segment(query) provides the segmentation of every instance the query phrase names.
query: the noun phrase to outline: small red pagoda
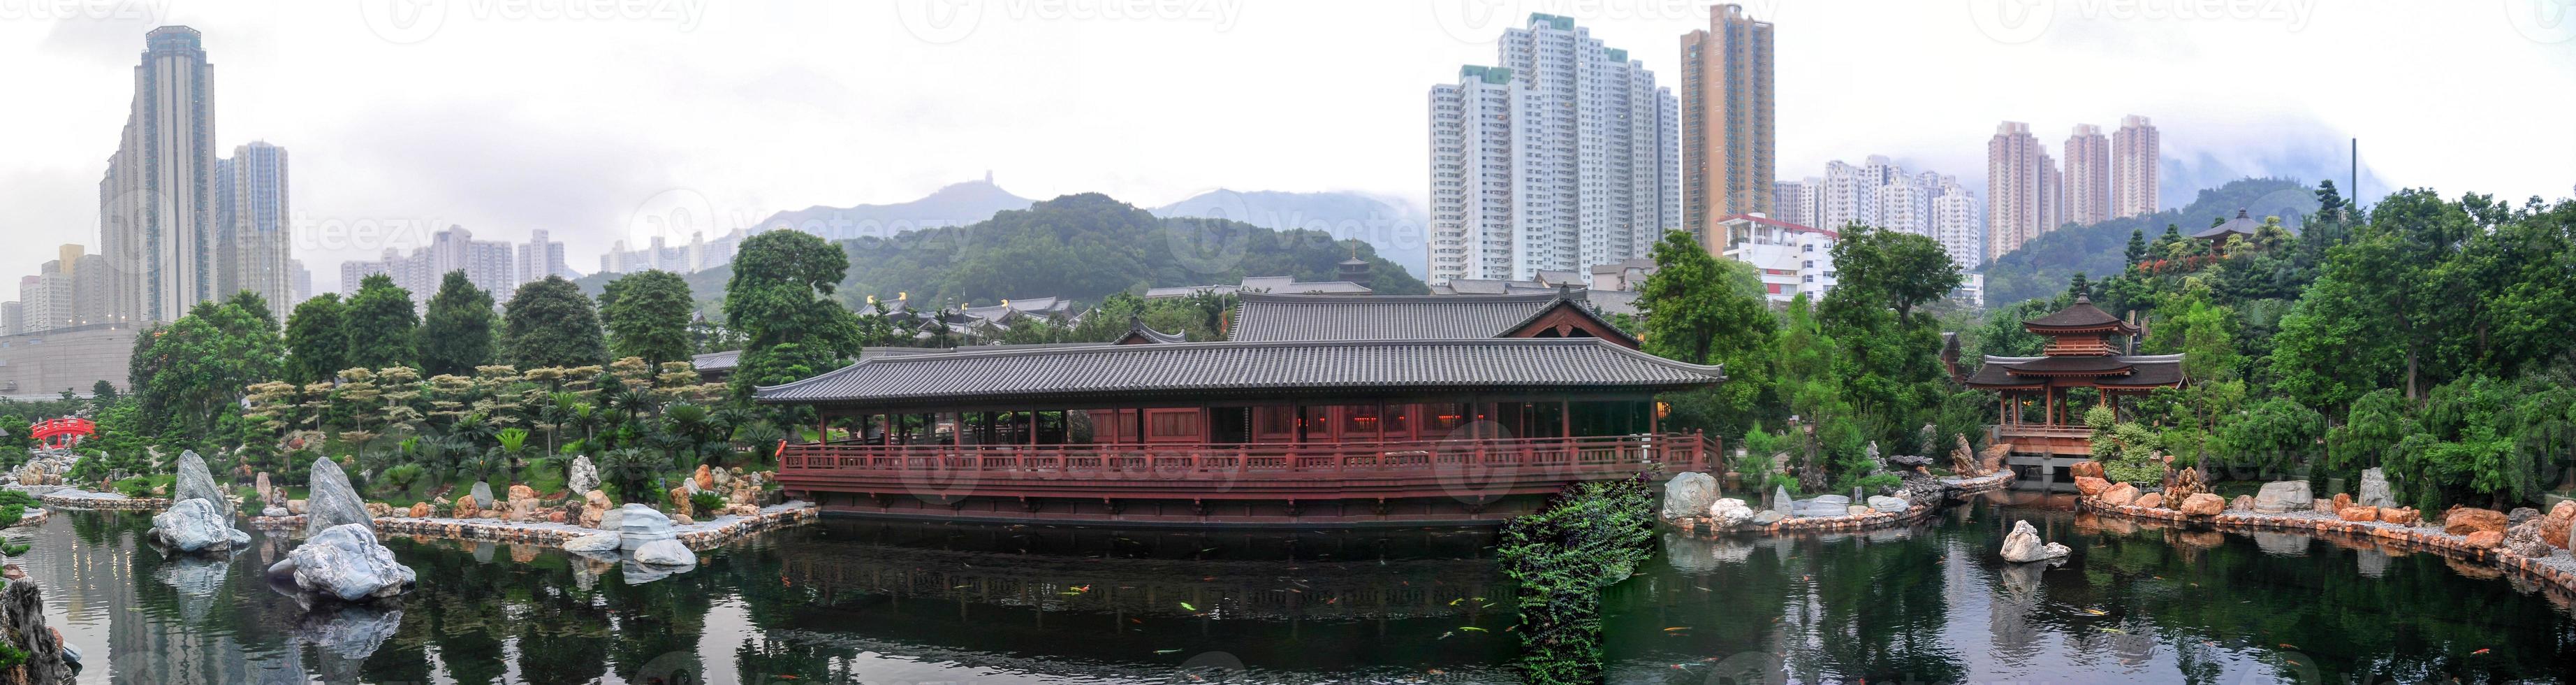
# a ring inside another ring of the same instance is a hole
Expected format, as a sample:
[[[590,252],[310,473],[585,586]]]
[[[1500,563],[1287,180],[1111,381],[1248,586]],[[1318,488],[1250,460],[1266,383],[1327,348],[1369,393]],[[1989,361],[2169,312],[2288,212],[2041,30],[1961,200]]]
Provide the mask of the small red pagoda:
[[[2077,388],[2097,389],[2099,405],[2116,407],[2118,397],[2147,394],[2157,388],[2180,387],[2187,382],[2182,366],[2183,355],[2121,355],[2112,337],[2138,335],[2139,328],[2094,306],[2088,298],[2079,296],[2073,305],[2052,314],[2023,321],[2025,330],[2051,339],[2039,357],[1984,356],[1982,366],[1967,382],[1968,387],[1997,391],[2001,396],[2001,419],[1995,427],[1995,440],[2012,443],[2014,452],[2053,455],[2091,455],[2090,430],[2082,420],[2083,409],[2068,402],[2068,391]],[[2035,400],[2038,423],[2028,422]]]

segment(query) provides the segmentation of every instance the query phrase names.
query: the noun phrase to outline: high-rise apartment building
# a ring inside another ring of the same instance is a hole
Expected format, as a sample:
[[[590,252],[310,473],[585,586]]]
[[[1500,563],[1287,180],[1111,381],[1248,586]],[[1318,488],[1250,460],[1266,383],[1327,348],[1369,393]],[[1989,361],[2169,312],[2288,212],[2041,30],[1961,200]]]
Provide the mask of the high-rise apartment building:
[[[300,303],[316,295],[313,288],[311,271],[299,259],[289,259],[290,285],[290,300],[294,303]],[[292,305],[288,305],[291,312]]]
[[[1800,181],[1776,181],[1773,185],[1772,207],[1775,218],[1788,223],[1811,226],[1816,224],[1815,209],[1821,178],[1810,177]]]
[[[120,320],[169,321],[181,317],[194,303],[216,297],[215,213],[218,207],[213,185],[216,165],[212,70],[198,31],[184,26],[164,26],[148,32],[140,66],[135,69],[135,90],[119,145],[100,184],[101,250],[122,273],[111,296],[112,315]]]
[[[577,278],[579,274],[571,270],[567,263],[564,243],[550,240],[550,235],[545,229],[532,230],[529,241],[517,246],[515,277],[516,283],[526,283],[542,280],[550,276],[561,276],[568,279]]]
[[[2130,115],[2124,117],[2120,127],[2112,136],[2110,184],[2112,196],[2112,217],[2124,217],[2151,214],[2159,210],[2160,133],[2147,117]]]
[[[1988,144],[1988,184],[1985,259],[1992,260],[2019,248],[2022,244],[2042,233],[2055,228],[2057,173],[2052,159],[2025,122],[2002,122]]]
[[[216,180],[219,212],[215,231],[217,250],[217,297],[229,297],[235,292],[250,291],[265,299],[274,319],[282,321],[294,304],[291,283],[287,150],[265,142],[255,142],[236,147],[231,158],[221,159]]]
[[[2097,125],[2077,124],[2065,143],[2064,182],[2060,195],[2063,209],[2062,223],[2089,225],[2106,221],[2112,217],[2112,163],[2111,144]]]
[[[432,235],[430,244],[405,255],[392,248],[385,249],[380,260],[354,260],[343,263],[341,268],[342,292],[354,295],[366,275],[387,274],[396,285],[407,290],[416,304],[425,305],[435,294],[448,272],[463,271],[471,284],[491,294],[497,303],[506,302],[515,291],[518,284],[513,244],[501,241],[474,240],[470,231],[457,225]]]
[[[1773,81],[1773,24],[1748,17],[1740,4],[1722,4],[1711,7],[1709,29],[1692,31],[1681,38],[1682,221],[1686,228],[1700,235],[1714,254],[1723,248],[1722,238],[1715,229],[1717,221],[1735,215],[1773,212],[1771,185],[1775,178],[1775,107]]]
[[[1979,199],[1953,176],[1942,175],[1932,187],[1930,234],[1963,270],[1979,269],[1984,259],[1985,217]]]
[[[1462,67],[1458,83],[1434,86],[1429,94],[1431,235],[1428,265],[1432,285],[1459,279],[1530,280],[1540,271],[1571,271],[1647,255],[1665,231],[1679,229],[1678,104],[1671,90],[1657,86],[1653,73],[1624,50],[1606,47],[1569,18],[1533,13],[1525,27],[1508,30],[1499,42],[1498,65]]]

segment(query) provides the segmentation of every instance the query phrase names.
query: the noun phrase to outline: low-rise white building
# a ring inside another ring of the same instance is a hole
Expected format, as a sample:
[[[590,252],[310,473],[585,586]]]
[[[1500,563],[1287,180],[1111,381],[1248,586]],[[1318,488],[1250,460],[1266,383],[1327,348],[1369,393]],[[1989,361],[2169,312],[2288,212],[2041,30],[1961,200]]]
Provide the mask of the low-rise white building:
[[[1830,249],[1840,237],[1836,232],[1773,219],[1759,213],[1730,216],[1720,219],[1716,224],[1725,234],[1720,257],[1749,263],[1756,268],[1771,301],[1784,304],[1802,293],[1810,296],[1811,301],[1820,299],[1836,282]]]

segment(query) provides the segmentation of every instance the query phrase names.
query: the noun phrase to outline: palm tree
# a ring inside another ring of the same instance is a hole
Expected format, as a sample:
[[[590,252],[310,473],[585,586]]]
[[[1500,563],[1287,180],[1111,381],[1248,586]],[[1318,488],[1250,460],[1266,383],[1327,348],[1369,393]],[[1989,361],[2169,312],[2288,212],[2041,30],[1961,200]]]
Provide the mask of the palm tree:
[[[498,443],[497,450],[508,459],[510,466],[513,470],[518,468],[527,440],[530,435],[526,428],[510,427],[497,431],[494,435]]]
[[[686,459],[681,466],[695,466],[702,455],[701,446],[708,441],[715,427],[705,406],[690,402],[677,402],[665,407],[663,413],[664,431],[674,438],[673,442],[687,450]]]
[[[488,481],[492,474],[504,472],[508,467],[508,459],[496,449],[468,457],[462,460],[458,468],[459,475],[473,481]]]
[[[629,502],[650,501],[654,484],[650,482],[659,475],[661,462],[642,449],[629,447],[602,452],[599,465],[604,479],[615,487],[622,498]]]

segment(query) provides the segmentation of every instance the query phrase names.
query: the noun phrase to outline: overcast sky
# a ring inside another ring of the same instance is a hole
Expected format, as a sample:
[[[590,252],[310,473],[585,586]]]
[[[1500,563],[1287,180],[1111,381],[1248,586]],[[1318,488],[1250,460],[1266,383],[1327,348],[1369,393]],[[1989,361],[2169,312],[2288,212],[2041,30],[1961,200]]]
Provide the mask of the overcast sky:
[[[1425,190],[1425,92],[1464,65],[1492,63],[1495,37],[1536,10],[1566,15],[1675,82],[1679,34],[1706,24],[1706,1],[926,0],[835,2],[396,0],[284,2],[177,0],[0,0],[0,141],[0,240],[23,247],[96,242],[96,186],[126,115],[144,31],[169,22],[202,29],[214,68],[220,148],[262,138],[290,149],[297,249],[323,291],[336,287],[338,261],[421,244],[428,231],[457,223],[485,238],[517,240],[542,227],[568,242],[572,266],[587,273],[613,238],[665,230],[676,207],[715,234],[785,208],[905,201],[990,170],[1007,190],[1036,199],[1092,190],[1147,207],[1212,189],[1369,192],[1420,202]],[[1777,25],[1781,178],[1816,175],[1825,161],[1879,154],[1982,184],[1984,143],[1999,120],[2028,121],[2054,152],[2076,122],[2115,127],[2123,113],[2154,117],[2170,158],[2241,172],[2342,167],[2343,139],[2360,137],[2366,182],[2523,196],[2569,197],[2576,176],[2576,0],[2452,0],[2441,2],[2006,0],[1875,2],[1779,0],[1746,5]],[[0,293],[47,257],[29,248],[0,257]]]

